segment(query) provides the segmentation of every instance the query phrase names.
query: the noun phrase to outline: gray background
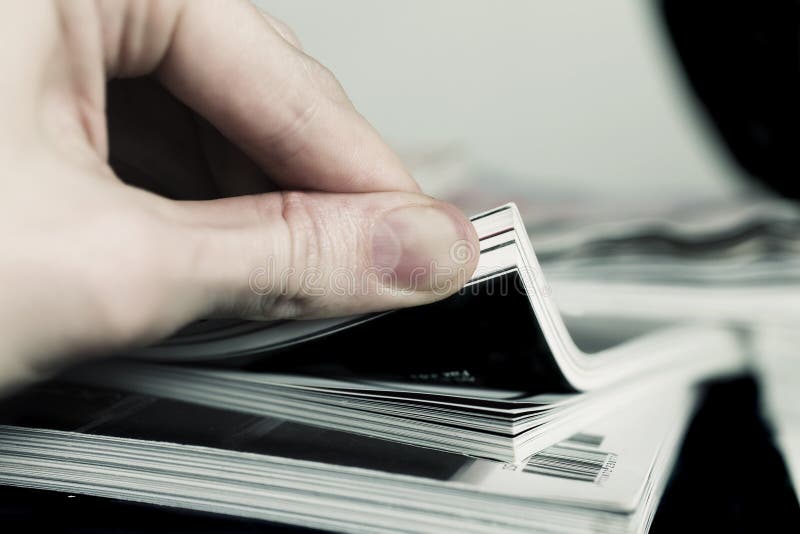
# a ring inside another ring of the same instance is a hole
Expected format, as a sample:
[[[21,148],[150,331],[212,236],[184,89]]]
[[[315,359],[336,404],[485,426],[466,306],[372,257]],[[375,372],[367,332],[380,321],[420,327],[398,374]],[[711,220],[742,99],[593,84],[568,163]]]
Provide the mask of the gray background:
[[[687,91],[652,4],[633,0],[502,0],[407,0],[394,2],[363,0],[262,0],[255,3],[294,28],[307,51],[333,70],[358,108],[397,150],[405,151],[454,146],[485,174],[526,181],[536,188],[578,190],[600,198],[721,196],[736,186],[738,173],[718,144]]]

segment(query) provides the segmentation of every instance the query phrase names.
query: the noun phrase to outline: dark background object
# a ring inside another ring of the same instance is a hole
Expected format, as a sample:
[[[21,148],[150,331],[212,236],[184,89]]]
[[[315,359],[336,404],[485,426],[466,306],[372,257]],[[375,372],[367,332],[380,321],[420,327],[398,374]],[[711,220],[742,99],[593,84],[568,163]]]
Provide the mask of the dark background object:
[[[736,161],[753,177],[782,195],[796,199],[800,199],[800,6],[796,0],[746,1],[709,0],[696,2],[683,0],[659,0],[664,20],[690,84]]]
[[[663,534],[677,532],[715,532],[738,533],[773,532],[800,532],[800,507],[782,458],[773,441],[771,429],[763,417],[758,384],[753,377],[712,384],[691,424],[668,488],[659,507],[651,530],[651,534]]]

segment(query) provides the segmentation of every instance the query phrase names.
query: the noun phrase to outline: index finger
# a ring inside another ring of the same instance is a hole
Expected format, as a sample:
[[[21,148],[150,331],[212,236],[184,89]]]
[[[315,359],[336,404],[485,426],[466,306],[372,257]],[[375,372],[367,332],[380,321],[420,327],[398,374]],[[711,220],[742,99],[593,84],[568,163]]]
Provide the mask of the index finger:
[[[124,30],[107,66],[109,71],[122,76],[155,73],[171,92],[203,116],[246,153],[282,188],[337,192],[420,191],[398,158],[363,117],[354,108],[336,79],[326,68],[287,42],[249,2],[180,1],[171,4],[155,3],[156,8],[127,10]],[[120,3],[112,1],[105,11],[117,10]],[[140,12],[141,20],[132,22],[130,18]]]

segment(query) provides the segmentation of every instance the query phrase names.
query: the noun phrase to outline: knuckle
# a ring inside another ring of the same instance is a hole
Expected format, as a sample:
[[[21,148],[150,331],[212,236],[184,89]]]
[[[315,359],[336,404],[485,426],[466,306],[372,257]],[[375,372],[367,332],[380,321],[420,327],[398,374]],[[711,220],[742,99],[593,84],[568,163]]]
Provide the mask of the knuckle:
[[[269,17],[269,21],[275,30],[279,33],[281,37],[298,50],[302,50],[302,45],[295,31],[285,23],[273,17]]]
[[[302,43],[294,30],[287,25],[283,23],[279,23],[282,35],[291,44],[298,49],[301,50],[303,49]]]
[[[281,219],[286,231],[286,237],[288,245],[288,264],[291,271],[282,277],[286,280],[285,294],[281,295],[283,303],[290,303],[303,304],[306,295],[303,289],[303,281],[309,272],[321,269],[325,262],[325,257],[327,253],[325,226],[320,213],[315,207],[313,196],[302,192],[281,192]]]
[[[304,66],[313,84],[319,92],[332,102],[339,104],[350,106],[350,101],[342,86],[333,72],[321,63],[308,56],[304,56]]]
[[[266,318],[312,317],[330,313],[327,309],[336,299],[330,286],[334,277],[357,275],[364,266],[365,233],[368,226],[360,215],[360,211],[344,195],[332,203],[329,197],[313,193],[293,191],[283,191],[260,197],[265,204],[257,208],[267,215],[263,222],[270,226],[269,239],[264,246],[265,256],[270,267],[264,286],[267,290],[256,293],[256,298],[248,303],[246,314]],[[275,202],[276,194],[279,202]]]
[[[120,2],[112,0],[101,0],[96,3],[103,30],[102,35],[106,67],[111,75],[128,77],[142,75],[156,68],[166,52],[171,35],[176,29],[186,5],[178,2],[162,2],[155,0]],[[147,31],[157,29],[149,35],[145,35]]]
[[[288,97],[288,104],[284,109],[285,116],[280,119],[279,123],[271,133],[264,139],[263,143],[271,147],[276,161],[272,164],[278,167],[288,168],[294,160],[309,150],[308,137],[308,132],[317,119],[321,105],[320,97],[312,91],[299,97]]]
[[[300,141],[305,138],[304,134],[315,121],[320,109],[320,99],[311,94],[307,99],[302,100],[298,105],[294,106],[291,112],[291,117],[280,137],[291,140]],[[303,143],[297,143],[299,146]]]
[[[291,252],[289,258],[292,266],[299,269],[317,266],[320,262],[320,248],[317,234],[321,224],[319,217],[313,209],[311,195],[302,192],[290,191],[281,193],[281,217],[286,229]]]
[[[286,41],[294,47],[302,51],[302,44],[294,31],[291,27],[281,20],[264,11],[261,6],[255,5],[256,9],[271,27]]]

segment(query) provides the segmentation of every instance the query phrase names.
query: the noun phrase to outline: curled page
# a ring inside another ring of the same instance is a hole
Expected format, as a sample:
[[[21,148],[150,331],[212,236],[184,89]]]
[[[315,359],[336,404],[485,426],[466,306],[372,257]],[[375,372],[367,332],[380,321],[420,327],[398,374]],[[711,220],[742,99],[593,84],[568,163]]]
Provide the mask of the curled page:
[[[363,316],[310,321],[255,322],[251,321],[209,321],[197,324],[159,345],[144,349],[131,356],[163,362],[193,362],[251,370],[336,377],[357,377],[411,382],[524,390],[529,393],[588,391],[642,374],[667,370],[691,376],[705,376],[738,367],[742,362],[735,334],[719,326],[627,321],[609,324],[582,317],[567,322],[555,305],[552,292],[542,272],[516,206],[509,204],[471,217],[480,239],[480,260],[474,275],[459,292],[435,304]]]

